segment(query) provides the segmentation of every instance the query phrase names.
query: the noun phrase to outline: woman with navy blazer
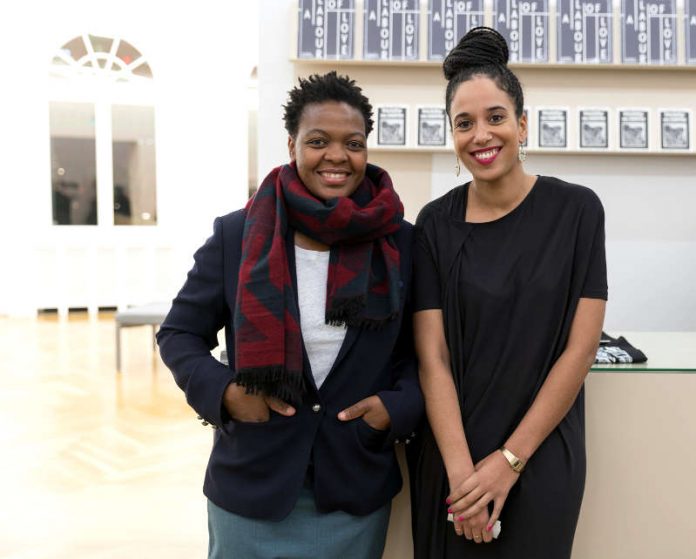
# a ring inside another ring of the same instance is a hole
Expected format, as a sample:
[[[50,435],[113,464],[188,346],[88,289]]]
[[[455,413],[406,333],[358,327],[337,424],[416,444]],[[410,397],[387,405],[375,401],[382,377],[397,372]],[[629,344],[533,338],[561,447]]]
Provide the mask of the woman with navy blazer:
[[[192,408],[215,429],[214,442],[205,477],[204,492],[208,499],[209,558],[335,557],[378,558],[382,555],[392,498],[399,492],[402,482],[393,444],[410,438],[424,410],[413,349],[409,305],[412,229],[403,219],[403,207],[385,171],[367,163],[366,139],[373,125],[371,104],[351,79],[331,73],[302,80],[289,94],[284,117],[291,163],[272,170],[244,209],[215,219],[213,236],[195,253],[195,263],[158,334],[161,355]],[[230,364],[226,366],[210,355],[223,326]]]

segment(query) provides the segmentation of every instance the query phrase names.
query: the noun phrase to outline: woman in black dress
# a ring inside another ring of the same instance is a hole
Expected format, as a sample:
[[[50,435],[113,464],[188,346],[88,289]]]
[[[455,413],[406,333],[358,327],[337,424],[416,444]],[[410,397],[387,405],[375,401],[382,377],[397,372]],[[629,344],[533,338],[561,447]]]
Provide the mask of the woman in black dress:
[[[429,423],[418,443],[410,445],[415,553],[416,558],[492,558],[553,559],[570,557],[584,487],[585,469],[583,381],[594,359],[602,325],[607,294],[603,207],[592,190],[553,178],[526,174],[522,165],[527,128],[521,84],[507,67],[508,51],[504,38],[491,28],[476,28],[467,34],[443,62],[447,82],[446,102],[457,158],[470,172],[474,179],[425,206],[418,218],[414,260],[416,301],[414,323],[421,378]]]

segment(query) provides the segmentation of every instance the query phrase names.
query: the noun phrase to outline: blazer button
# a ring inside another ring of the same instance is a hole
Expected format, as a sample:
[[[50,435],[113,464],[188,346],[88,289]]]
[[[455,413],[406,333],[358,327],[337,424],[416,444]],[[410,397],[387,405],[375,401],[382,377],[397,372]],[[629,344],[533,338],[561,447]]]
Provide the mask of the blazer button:
[[[312,406],[312,411],[315,413],[319,413],[321,410],[321,405],[317,403]]]

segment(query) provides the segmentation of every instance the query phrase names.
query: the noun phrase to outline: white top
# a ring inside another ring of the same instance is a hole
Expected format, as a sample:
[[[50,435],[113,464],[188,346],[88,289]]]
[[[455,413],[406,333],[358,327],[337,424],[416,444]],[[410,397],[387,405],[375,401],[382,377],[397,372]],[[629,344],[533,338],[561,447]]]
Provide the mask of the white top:
[[[314,251],[295,246],[299,309],[301,330],[304,343],[317,388],[321,386],[328,375],[338,354],[346,334],[346,327],[329,325],[325,323],[325,312],[328,272],[330,251]]]

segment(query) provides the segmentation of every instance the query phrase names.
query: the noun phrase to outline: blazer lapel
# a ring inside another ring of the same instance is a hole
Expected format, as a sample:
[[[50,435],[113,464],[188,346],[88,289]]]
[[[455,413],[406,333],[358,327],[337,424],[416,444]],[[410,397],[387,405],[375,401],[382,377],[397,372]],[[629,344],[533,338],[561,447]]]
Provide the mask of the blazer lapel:
[[[328,376],[330,376],[340,363],[345,357],[359,336],[361,329],[354,327],[349,327],[347,330],[346,335],[343,342],[338,354],[332,366]]]

